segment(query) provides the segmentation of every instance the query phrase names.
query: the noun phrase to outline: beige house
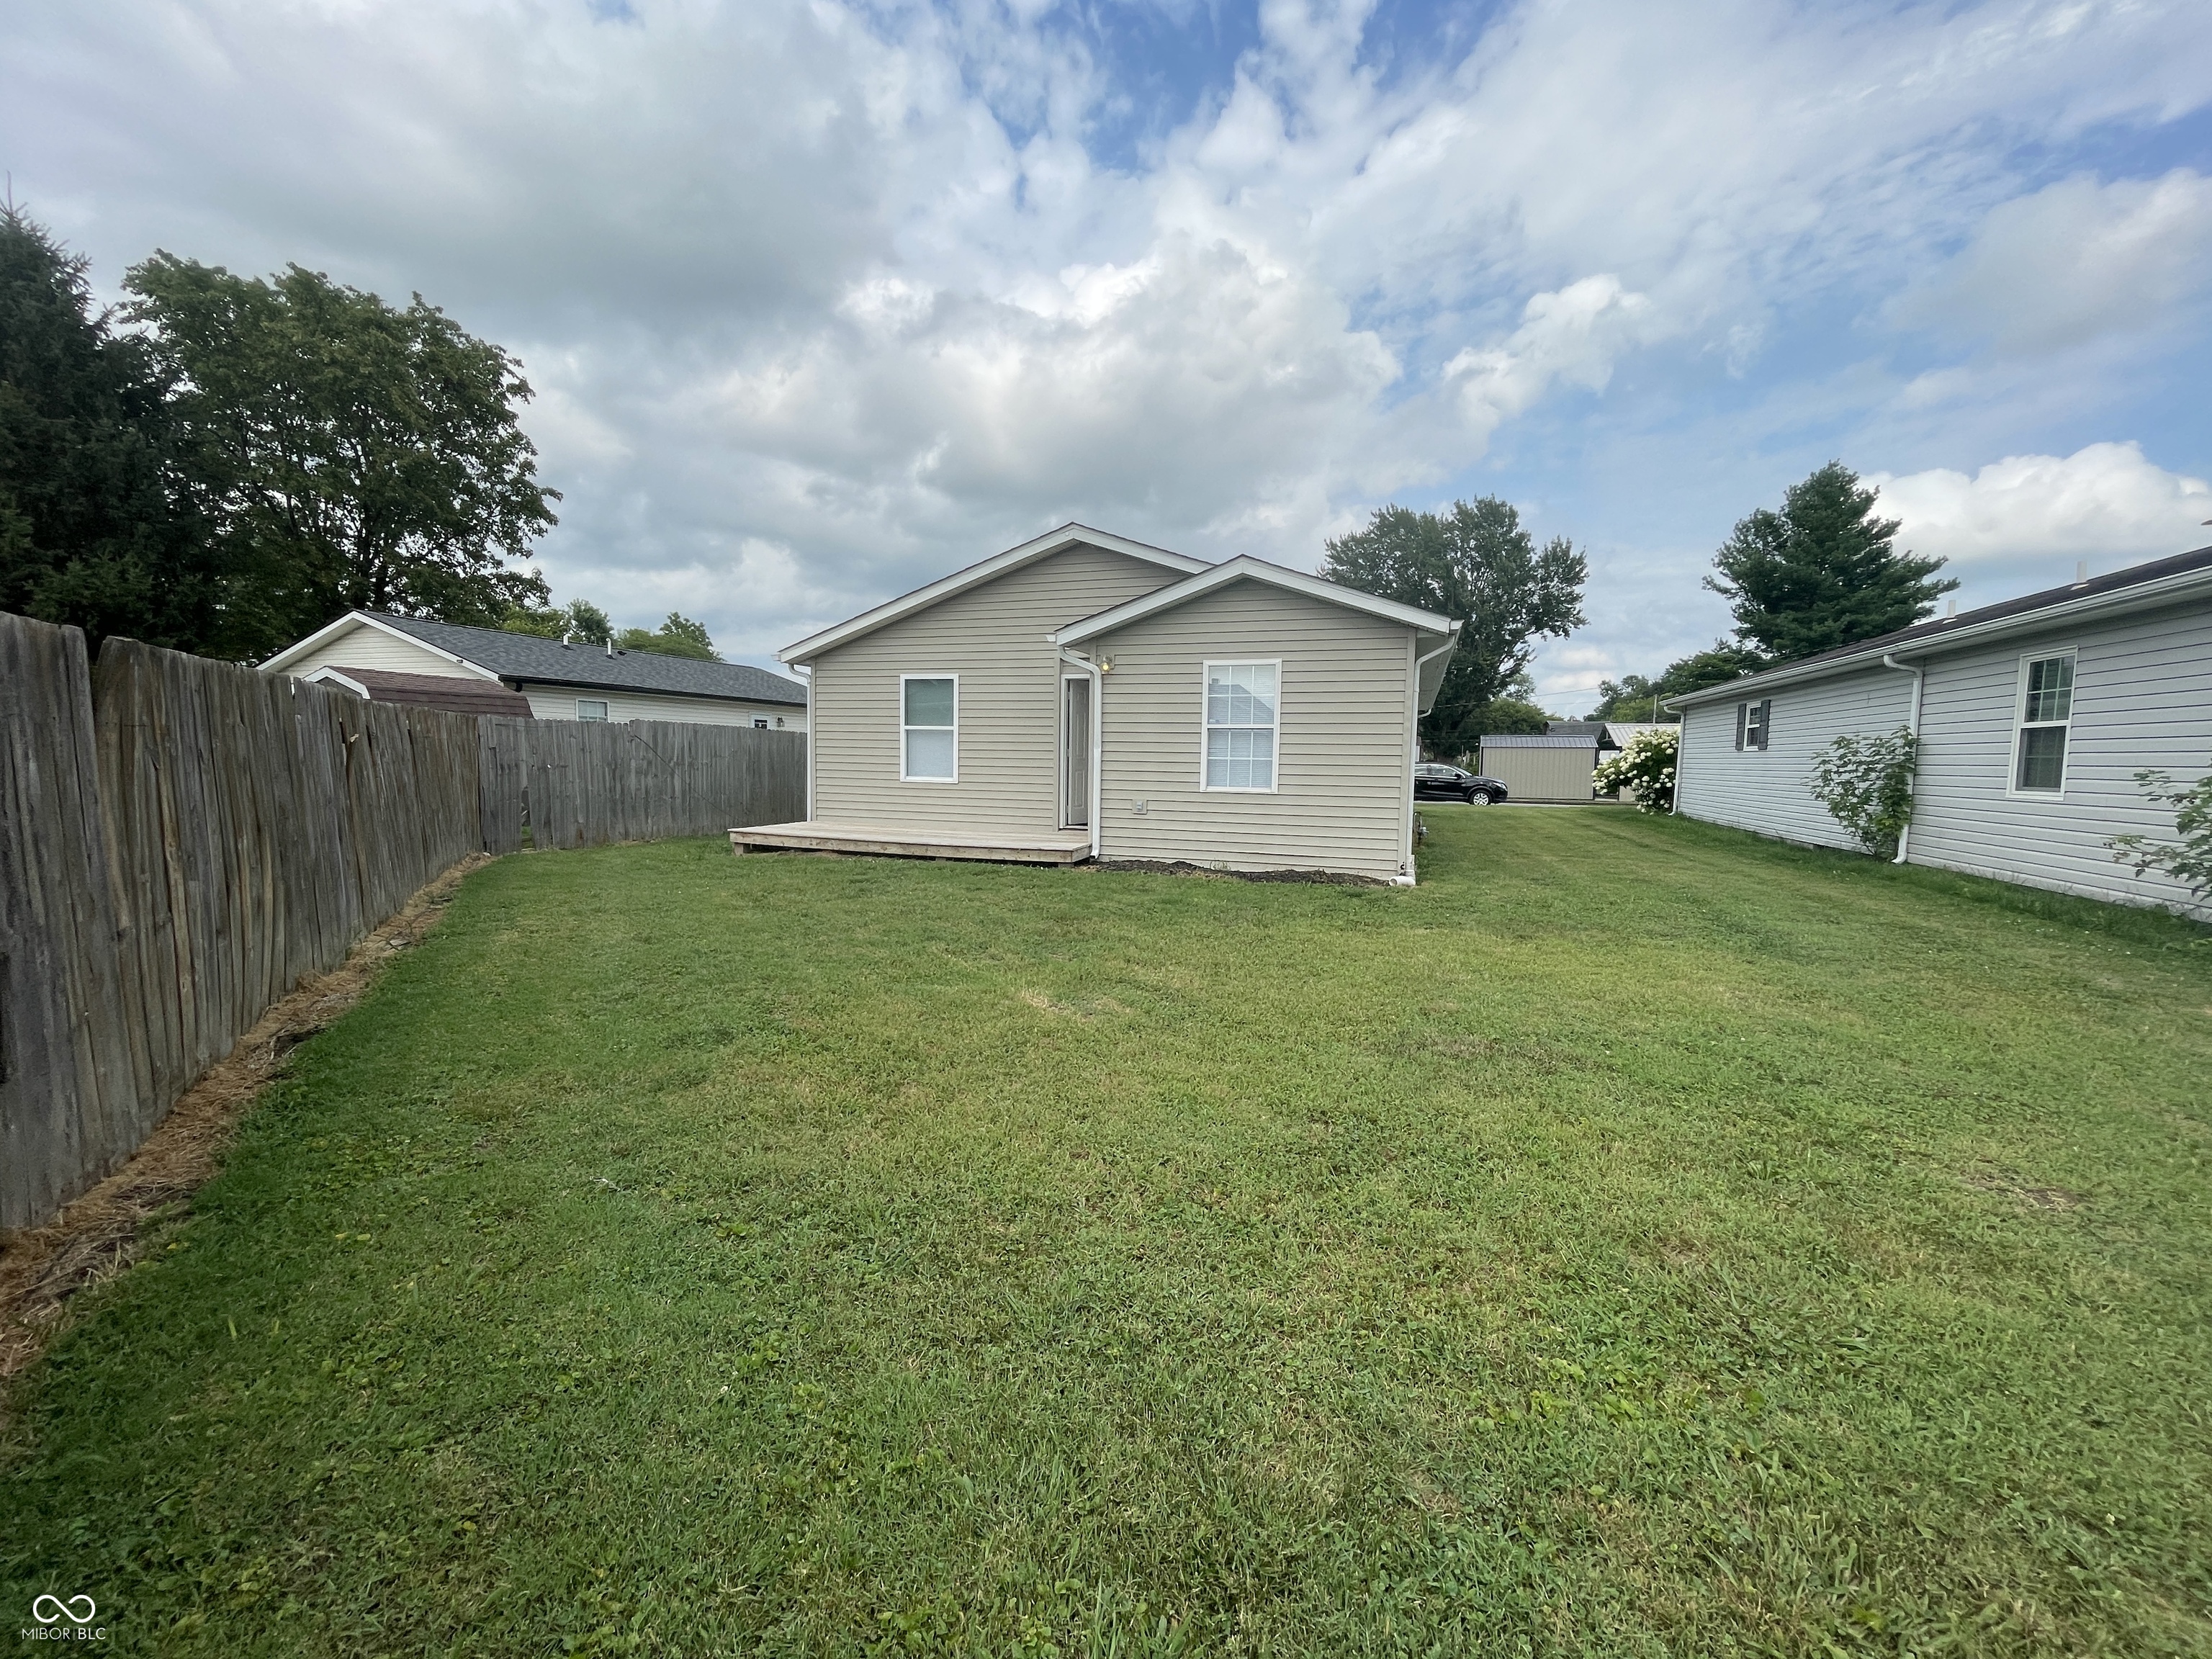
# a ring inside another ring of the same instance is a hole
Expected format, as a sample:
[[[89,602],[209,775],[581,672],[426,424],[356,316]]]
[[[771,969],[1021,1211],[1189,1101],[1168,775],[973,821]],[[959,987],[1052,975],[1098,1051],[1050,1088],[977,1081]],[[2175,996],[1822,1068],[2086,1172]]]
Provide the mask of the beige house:
[[[446,707],[586,722],[659,720],[805,731],[807,692],[805,685],[756,666],[635,652],[426,619],[356,610],[262,663],[262,670],[329,684],[374,700],[430,702]],[[426,680],[455,686],[452,696],[432,696],[422,684]],[[496,710],[482,694],[502,690],[514,694]]]
[[[1411,795],[1419,716],[1434,699],[1460,623],[1251,557],[1212,564],[1072,524],[818,633],[778,654],[811,676],[809,820],[732,832],[738,848],[803,848],[1068,863],[1086,860],[1181,861],[1237,871],[1323,870],[1408,884],[1413,879]]]

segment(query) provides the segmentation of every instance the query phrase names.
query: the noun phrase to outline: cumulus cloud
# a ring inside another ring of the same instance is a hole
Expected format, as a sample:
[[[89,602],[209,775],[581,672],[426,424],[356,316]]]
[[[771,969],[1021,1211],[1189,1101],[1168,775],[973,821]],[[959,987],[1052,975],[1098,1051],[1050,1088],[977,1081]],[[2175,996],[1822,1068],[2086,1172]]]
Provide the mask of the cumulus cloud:
[[[1971,242],[1935,281],[1899,306],[1899,319],[1993,339],[2002,351],[2041,352],[2079,344],[2103,335],[2170,327],[2173,312],[2212,285],[2212,180],[2188,168],[2176,168],[2156,179],[2101,181],[2080,174],[1998,205],[1982,221]]]
[[[1513,428],[1549,419],[1577,389],[1613,402],[1664,354],[1750,378],[1829,349],[1834,312],[1868,316],[1979,224],[1947,281],[1968,285],[2057,214],[2105,245],[2033,332],[2107,294],[2171,319],[2203,182],[2194,174],[2050,197],[2013,224],[1991,203],[2039,199],[2017,159],[2129,125],[2147,128],[2212,98],[2212,10],[2172,0],[1974,0],[1952,6],[1735,0],[1671,9],[1627,0],[1508,0],[1474,32],[1382,50],[1370,0],[1263,0],[1254,47],[1182,109],[1104,161],[1093,146],[1152,67],[1116,58],[1102,12],[1038,3],[517,0],[360,0],[271,7],[250,0],[148,0],[135,8],[18,7],[0,15],[0,139],[19,194],[114,277],[155,246],[249,270],[296,259],[397,296],[416,289],[521,355],[541,398],[528,418],[565,501],[543,561],[556,586],[653,614],[677,604],[752,654],[1071,515],[1206,555],[1252,550],[1300,564],[1393,492],[1522,490],[1492,472]],[[1669,486],[1707,547],[1750,502],[1702,501],[1706,478],[1680,468]],[[1547,483],[1560,529],[1612,511],[1613,478]],[[1200,9],[1168,6],[1160,27],[1204,27]]]
[[[2208,541],[2201,522],[2212,515],[2212,485],[2201,478],[2168,471],[2147,459],[2138,444],[2106,442],[2089,445],[2069,456],[2013,455],[1984,466],[1975,474],[1940,468],[1899,477],[1873,473],[1865,481],[1881,490],[1881,511],[1903,520],[1899,540],[1921,554],[1940,556],[1962,565],[2018,561],[2053,555],[2111,562],[2153,558],[2182,552]]]

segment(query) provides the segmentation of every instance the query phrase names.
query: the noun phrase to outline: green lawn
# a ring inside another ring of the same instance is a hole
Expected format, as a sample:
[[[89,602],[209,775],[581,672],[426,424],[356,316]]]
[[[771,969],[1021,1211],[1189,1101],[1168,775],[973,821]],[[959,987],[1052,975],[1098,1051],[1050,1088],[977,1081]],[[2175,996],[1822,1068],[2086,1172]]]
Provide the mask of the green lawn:
[[[122,1650],[168,1653],[2208,1653],[2212,1638],[2212,949],[2191,926],[1618,812],[1444,808],[1413,891],[982,866],[752,855],[697,842],[507,858],[471,878],[443,924],[271,1091],[221,1177],[16,1387],[0,1449],[0,1607],[15,1618],[38,1591],[94,1595]]]

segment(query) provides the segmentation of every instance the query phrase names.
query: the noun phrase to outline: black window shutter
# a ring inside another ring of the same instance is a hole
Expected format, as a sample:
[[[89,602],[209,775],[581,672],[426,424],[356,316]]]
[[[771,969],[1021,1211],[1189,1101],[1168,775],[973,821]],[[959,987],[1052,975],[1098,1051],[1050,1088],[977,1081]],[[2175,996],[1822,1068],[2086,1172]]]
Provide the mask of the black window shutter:
[[[1761,701],[1759,707],[1758,747],[1762,752],[1768,748],[1771,733],[1771,699]]]
[[[1736,707],[1735,747],[1739,751],[1744,750],[1748,704],[1740,702]]]

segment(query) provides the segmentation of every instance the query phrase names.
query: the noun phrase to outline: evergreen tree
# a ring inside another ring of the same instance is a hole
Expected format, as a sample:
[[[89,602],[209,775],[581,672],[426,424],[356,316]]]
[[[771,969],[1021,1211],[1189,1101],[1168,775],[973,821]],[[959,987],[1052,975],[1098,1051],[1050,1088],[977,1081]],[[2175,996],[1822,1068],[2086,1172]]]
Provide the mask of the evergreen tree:
[[[1956,580],[1931,580],[1944,561],[1897,552],[1892,543],[1900,521],[1874,517],[1877,491],[1860,487],[1856,474],[1832,461],[1788,489],[1780,512],[1760,508],[1741,520],[1714,560],[1717,574],[1705,578],[1706,586],[1730,599],[1738,639],[1771,661],[1788,661],[1893,631],[1930,615],[1937,597],[1959,586]]]
[[[188,650],[203,647],[212,630],[218,574],[169,455],[165,380],[143,339],[112,330],[108,315],[93,306],[84,257],[72,254],[11,203],[0,207],[0,609],[84,628],[94,641],[112,632]]]
[[[1448,514],[1423,513],[1393,506],[1376,511],[1367,529],[1329,541],[1321,574],[1334,581],[1465,622],[1432,711],[1423,718],[1420,736],[1432,754],[1468,753],[1485,732],[1487,711],[1522,676],[1541,638],[1565,637],[1584,621],[1580,594],[1587,576],[1587,562],[1565,538],[1554,538],[1539,550],[1512,505],[1492,496],[1455,502]]]

